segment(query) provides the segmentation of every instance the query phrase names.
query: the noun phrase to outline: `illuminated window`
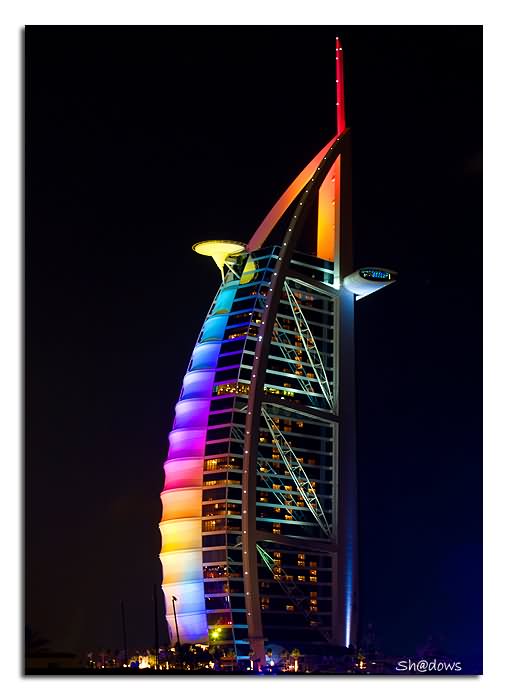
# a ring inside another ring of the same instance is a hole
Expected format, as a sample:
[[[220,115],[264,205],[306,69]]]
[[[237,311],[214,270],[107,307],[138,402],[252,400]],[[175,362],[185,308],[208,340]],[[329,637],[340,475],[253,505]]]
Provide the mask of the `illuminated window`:
[[[237,383],[229,384],[228,382],[227,384],[214,385],[214,394],[217,395],[227,394],[242,393],[248,393],[248,385]]]
[[[273,557],[276,559],[280,559],[281,557],[281,552],[279,551],[274,551],[273,553]]]
[[[273,526],[273,534],[281,535],[281,527],[279,523],[274,523]]]
[[[309,581],[312,582],[316,582],[317,584],[317,577],[315,576],[309,576]]]
[[[302,421],[297,421],[296,425],[298,426],[296,427],[303,428],[304,426],[304,422]]]
[[[285,485],[284,487],[286,491],[292,491],[292,485]]]
[[[305,582],[306,579],[304,575],[299,575],[297,578],[297,580],[301,582]]]
[[[312,561],[308,563],[311,568],[317,568],[317,562],[313,561]]]
[[[273,487],[275,490],[279,490],[280,488],[280,484],[273,484]]]
[[[279,507],[277,507],[274,509],[276,513],[280,513],[281,512],[281,508]]]
[[[284,518],[286,519],[284,520],[293,520],[293,516],[289,514],[285,514]]]
[[[310,572],[310,574],[315,575],[317,575],[317,570],[315,569],[311,569]]]
[[[294,612],[295,608],[294,609],[294,605],[286,605],[286,611],[290,612]]]
[[[316,599],[317,597],[317,591],[311,591],[310,594],[310,598],[312,599]]]

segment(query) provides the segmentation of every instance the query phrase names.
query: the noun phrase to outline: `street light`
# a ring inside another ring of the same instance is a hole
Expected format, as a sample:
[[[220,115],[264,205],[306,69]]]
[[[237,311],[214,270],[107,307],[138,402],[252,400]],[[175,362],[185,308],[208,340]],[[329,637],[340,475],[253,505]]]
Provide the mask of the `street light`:
[[[177,619],[175,603],[177,599],[173,594],[172,597],[172,602],[174,615],[176,632],[177,638],[178,648],[178,652],[180,660],[180,666],[183,668],[180,639]]]

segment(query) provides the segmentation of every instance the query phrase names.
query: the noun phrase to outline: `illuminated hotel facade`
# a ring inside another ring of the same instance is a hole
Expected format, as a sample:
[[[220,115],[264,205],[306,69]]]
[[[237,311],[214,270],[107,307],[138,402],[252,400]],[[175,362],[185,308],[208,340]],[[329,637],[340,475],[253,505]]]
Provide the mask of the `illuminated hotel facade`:
[[[355,426],[354,300],[395,281],[395,272],[377,268],[353,269],[351,219],[351,133],[345,127],[343,86],[342,49],[336,41],[337,132],[282,195],[246,245],[228,241],[209,241],[195,246],[196,251],[212,255],[225,273],[196,343],[175,411],[162,495],[161,555],[167,619],[173,644],[178,634],[182,643],[213,644],[241,663],[254,658],[264,660],[266,644],[280,644],[290,650],[296,646],[329,644],[344,647],[357,644],[357,542]],[[313,241],[313,254],[305,253],[298,246],[303,239]]]

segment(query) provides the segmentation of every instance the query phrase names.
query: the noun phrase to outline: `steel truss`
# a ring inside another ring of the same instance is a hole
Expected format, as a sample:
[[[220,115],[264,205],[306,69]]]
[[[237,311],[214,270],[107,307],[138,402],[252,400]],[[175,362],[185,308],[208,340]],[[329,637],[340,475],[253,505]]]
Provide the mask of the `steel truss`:
[[[261,405],[261,412],[265,420],[273,441],[302,498],[327,537],[331,537],[332,532],[314,488],[312,486],[305,471],[299,461],[291,446],[286,439],[265,408]]]
[[[328,642],[331,640],[331,635],[327,632],[319,627],[320,622],[310,613],[306,606],[307,597],[298,586],[288,579],[288,575],[270,555],[257,543],[256,548],[263,562],[271,572],[274,578],[281,587],[287,597],[298,609],[304,616],[320,633]],[[280,574],[274,572],[275,567],[280,568]]]
[[[276,317],[273,331],[273,335],[275,340],[279,345],[280,350],[285,359],[290,361],[297,362],[296,357],[297,353],[293,348],[291,344],[291,340],[285,331],[277,318]],[[313,405],[318,405],[319,396],[315,396],[315,387],[308,377],[296,375],[297,380],[311,402]],[[288,350],[290,346],[292,350]]]
[[[301,308],[287,281],[284,281],[284,287],[293,314],[294,320],[310,363],[321,388],[321,390],[331,410],[334,408],[334,403],[332,391],[330,387],[323,362],[312,333]]]
[[[294,493],[286,490],[281,491],[274,488],[274,484],[285,485],[271,465],[266,462],[262,462],[258,461],[258,465],[260,469],[258,473],[272,491],[275,497],[285,510],[291,510],[291,513],[296,520],[304,521],[305,511],[297,510],[293,510],[299,507]],[[290,499],[291,503],[287,503],[286,499]],[[262,468],[268,471],[261,471]]]
[[[293,346],[291,339],[276,316],[273,331],[273,336],[279,347],[284,358],[290,362],[298,363],[297,353]],[[319,395],[315,395],[315,387],[311,381],[305,376],[295,375],[301,387],[313,405],[318,406]],[[263,310],[267,303],[264,298],[259,297]]]

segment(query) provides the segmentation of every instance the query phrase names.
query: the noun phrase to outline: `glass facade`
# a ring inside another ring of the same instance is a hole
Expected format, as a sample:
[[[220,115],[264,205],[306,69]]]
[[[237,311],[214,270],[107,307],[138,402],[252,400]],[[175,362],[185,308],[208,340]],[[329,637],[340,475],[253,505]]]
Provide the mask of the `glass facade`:
[[[333,635],[334,559],[327,546],[336,531],[337,475],[337,365],[335,356],[338,328],[335,322],[337,294],[333,286],[333,262],[298,253],[292,256],[275,317],[265,367],[258,439],[254,445],[246,431],[247,406],[259,344],[263,339],[263,313],[281,248],[275,245],[229,259],[231,266],[206,318],[186,374],[170,438],[163,502],[161,562],[163,566],[167,617],[173,642],[177,638],[172,605],[174,596],[181,642],[211,643],[241,661],[250,659],[249,625],[242,549],[257,549],[257,589],[251,592],[260,608],[265,640],[270,643],[292,644],[329,641]],[[242,460],[247,449],[256,451],[255,501],[255,535],[246,540],[241,521],[247,486]]]

